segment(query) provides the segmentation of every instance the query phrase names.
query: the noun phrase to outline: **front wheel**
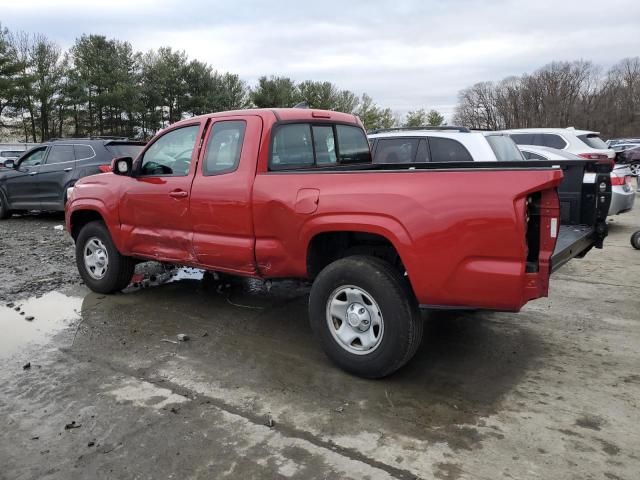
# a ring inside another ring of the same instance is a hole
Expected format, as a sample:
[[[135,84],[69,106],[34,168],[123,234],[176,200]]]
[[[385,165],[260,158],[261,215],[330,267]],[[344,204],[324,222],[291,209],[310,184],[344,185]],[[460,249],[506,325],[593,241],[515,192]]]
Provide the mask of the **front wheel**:
[[[632,175],[638,177],[640,176],[640,162],[634,162],[629,165],[629,169],[630,169]]]
[[[87,223],[81,230],[76,241],[76,261],[79,272],[86,285],[95,292],[102,293],[112,293],[124,289],[129,283],[134,272],[135,264],[133,259],[123,255],[117,250],[105,225],[99,221]]]
[[[3,196],[1,192],[0,194],[0,220],[8,218],[11,214],[11,212],[9,209],[8,205],[5,201]]]
[[[314,282],[310,294],[309,313],[312,328],[330,359],[343,369],[356,375],[368,378],[380,378],[395,372],[413,357],[421,341],[423,326],[417,304],[408,284],[399,271],[387,262],[374,257],[359,255],[337,260],[322,270]]]

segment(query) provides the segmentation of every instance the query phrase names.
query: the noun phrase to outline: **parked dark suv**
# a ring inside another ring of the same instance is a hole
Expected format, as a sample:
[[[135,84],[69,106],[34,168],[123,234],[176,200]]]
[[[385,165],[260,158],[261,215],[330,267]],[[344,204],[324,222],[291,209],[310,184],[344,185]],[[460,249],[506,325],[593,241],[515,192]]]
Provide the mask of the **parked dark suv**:
[[[126,156],[135,158],[146,143],[124,139],[84,138],[82,139],[61,139],[51,140],[29,150],[14,162],[8,160],[5,164],[5,169],[0,170],[0,219],[8,217],[12,211],[32,210],[63,211],[66,200],[66,190],[82,177],[109,171],[111,160],[115,157]]]

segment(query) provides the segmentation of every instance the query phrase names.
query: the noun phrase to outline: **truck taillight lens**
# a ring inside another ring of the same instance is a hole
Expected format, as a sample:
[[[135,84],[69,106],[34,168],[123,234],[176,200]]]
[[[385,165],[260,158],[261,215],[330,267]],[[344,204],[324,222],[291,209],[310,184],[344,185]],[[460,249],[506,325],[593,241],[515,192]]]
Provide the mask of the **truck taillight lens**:
[[[98,167],[101,173],[108,173],[112,171],[112,170],[110,165],[101,165]]]

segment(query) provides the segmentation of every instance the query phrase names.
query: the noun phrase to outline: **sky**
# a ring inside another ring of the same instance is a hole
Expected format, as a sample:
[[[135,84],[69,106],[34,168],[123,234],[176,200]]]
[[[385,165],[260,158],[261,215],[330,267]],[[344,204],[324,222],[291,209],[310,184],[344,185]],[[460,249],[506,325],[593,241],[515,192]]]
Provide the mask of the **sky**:
[[[130,42],[137,51],[167,46],[186,51],[189,56],[207,62],[218,70],[236,73],[253,86],[261,75],[283,75],[298,80],[327,80],[359,94],[366,92],[381,106],[390,107],[399,115],[418,108],[437,109],[451,118],[459,90],[478,82],[531,72],[554,60],[590,60],[607,68],[624,57],[640,55],[640,0],[579,1],[469,0],[444,1],[422,0],[367,1],[355,0],[292,1],[222,0],[0,0],[0,23],[10,29],[44,34],[64,48],[69,48],[82,33],[100,34]]]

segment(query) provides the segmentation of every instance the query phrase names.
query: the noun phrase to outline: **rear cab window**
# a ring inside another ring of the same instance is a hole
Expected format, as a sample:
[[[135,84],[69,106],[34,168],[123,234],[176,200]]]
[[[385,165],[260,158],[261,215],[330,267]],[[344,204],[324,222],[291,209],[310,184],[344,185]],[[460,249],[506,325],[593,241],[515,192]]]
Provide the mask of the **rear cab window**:
[[[513,140],[508,135],[486,135],[485,137],[496,157],[497,161],[519,161],[525,159]]]
[[[370,147],[364,132],[360,127],[342,124],[310,123],[299,122],[276,125],[272,139],[269,170],[281,170],[307,168],[349,164],[354,163],[371,163]]]
[[[600,135],[593,133],[595,134],[585,134],[577,136],[580,140],[588,146],[595,149],[609,149],[608,145],[598,136]]]

